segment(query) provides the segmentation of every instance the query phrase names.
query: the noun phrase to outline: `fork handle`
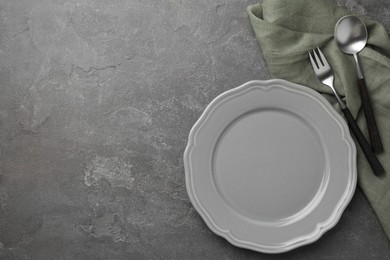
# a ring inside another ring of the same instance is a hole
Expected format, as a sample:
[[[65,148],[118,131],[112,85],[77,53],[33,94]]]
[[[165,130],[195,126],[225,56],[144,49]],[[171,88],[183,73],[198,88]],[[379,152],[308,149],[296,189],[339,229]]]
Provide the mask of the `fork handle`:
[[[367,88],[365,82],[364,78],[360,78],[359,80],[358,78],[358,85],[360,92],[364,112],[367,124],[367,126],[371,143],[372,149],[375,153],[378,153],[383,152],[383,147],[377,126],[374,114],[372,108]]]
[[[347,120],[350,129],[354,135],[367,159],[373,171],[376,176],[379,176],[385,173],[385,171],[371,147],[357,124],[354,119],[348,108],[347,107],[342,109],[343,112]]]

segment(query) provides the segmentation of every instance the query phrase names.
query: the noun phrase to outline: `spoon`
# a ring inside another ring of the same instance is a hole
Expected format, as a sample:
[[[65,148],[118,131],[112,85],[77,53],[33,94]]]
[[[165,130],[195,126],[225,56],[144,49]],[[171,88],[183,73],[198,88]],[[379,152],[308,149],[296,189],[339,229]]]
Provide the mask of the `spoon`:
[[[358,79],[358,85],[360,92],[364,113],[366,118],[367,126],[373,151],[379,153],[383,151],[383,147],[377,126],[371,104],[367,88],[365,82],[361,65],[359,60],[358,53],[365,47],[368,38],[368,34],[366,26],[358,17],[349,15],[341,18],[337,23],[335,27],[334,36],[339,47],[342,52],[353,55],[356,64]]]

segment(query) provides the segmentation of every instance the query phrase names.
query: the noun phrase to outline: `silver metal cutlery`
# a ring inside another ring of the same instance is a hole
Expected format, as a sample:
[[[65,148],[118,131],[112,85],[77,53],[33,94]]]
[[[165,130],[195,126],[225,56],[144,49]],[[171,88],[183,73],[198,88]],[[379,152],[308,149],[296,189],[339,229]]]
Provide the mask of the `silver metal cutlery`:
[[[334,74],[332,69],[325,57],[319,48],[312,50],[309,54],[310,60],[316,76],[324,84],[331,88],[341,108],[348,123],[349,128],[354,135],[366,157],[375,175],[382,175],[385,171],[365,137],[357,124],[354,119],[347,106],[338,94],[333,84],[334,82]]]
[[[355,16],[348,15],[341,18],[336,24],[334,34],[339,49],[344,53],[353,55],[356,64],[358,79],[357,81],[367,125],[369,135],[372,149],[375,153],[379,153],[383,151],[383,147],[377,126],[369,95],[364,78],[362,68],[359,59],[358,54],[365,46],[367,42],[368,36],[367,28],[366,27],[362,20]]]

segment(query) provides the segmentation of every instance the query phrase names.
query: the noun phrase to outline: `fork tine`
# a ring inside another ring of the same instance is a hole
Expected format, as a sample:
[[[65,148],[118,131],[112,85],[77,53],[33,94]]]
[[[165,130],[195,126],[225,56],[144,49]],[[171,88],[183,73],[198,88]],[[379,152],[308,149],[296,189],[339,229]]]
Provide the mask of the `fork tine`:
[[[317,49],[313,49],[313,51],[314,57],[317,63],[319,68],[323,66],[324,66],[323,60],[321,58],[323,57],[324,58],[323,54],[320,58],[317,53],[318,52],[320,53],[321,52],[319,48],[317,46]]]
[[[317,47],[317,49],[319,53],[321,59],[324,66],[329,66],[330,68],[330,66],[327,60],[321,50]]]
[[[313,69],[318,70],[318,66],[316,61],[314,59],[310,51],[308,52],[309,56]],[[314,50],[313,51],[314,53]]]

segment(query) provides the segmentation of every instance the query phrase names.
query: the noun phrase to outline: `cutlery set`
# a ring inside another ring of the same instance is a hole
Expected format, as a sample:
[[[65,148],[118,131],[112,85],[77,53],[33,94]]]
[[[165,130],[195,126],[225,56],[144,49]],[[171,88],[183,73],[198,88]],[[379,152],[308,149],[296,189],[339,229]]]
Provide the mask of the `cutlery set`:
[[[357,54],[363,49],[367,41],[367,30],[363,22],[357,17],[348,15],[341,18],[337,23],[335,29],[335,38],[340,49],[344,53],[353,55],[356,64],[358,79],[358,84],[364,112],[366,119],[371,145],[369,143],[360,129],[346,105],[337,92],[333,85],[334,79],[334,73],[329,63],[319,48],[310,51],[309,56],[313,69],[319,81],[331,88],[348,123],[349,128],[355,137],[367,159],[375,175],[378,176],[386,172],[374,153],[379,153],[383,151],[383,147],[381,141],[374,114],[372,108],[367,88],[365,82],[360,62]]]

